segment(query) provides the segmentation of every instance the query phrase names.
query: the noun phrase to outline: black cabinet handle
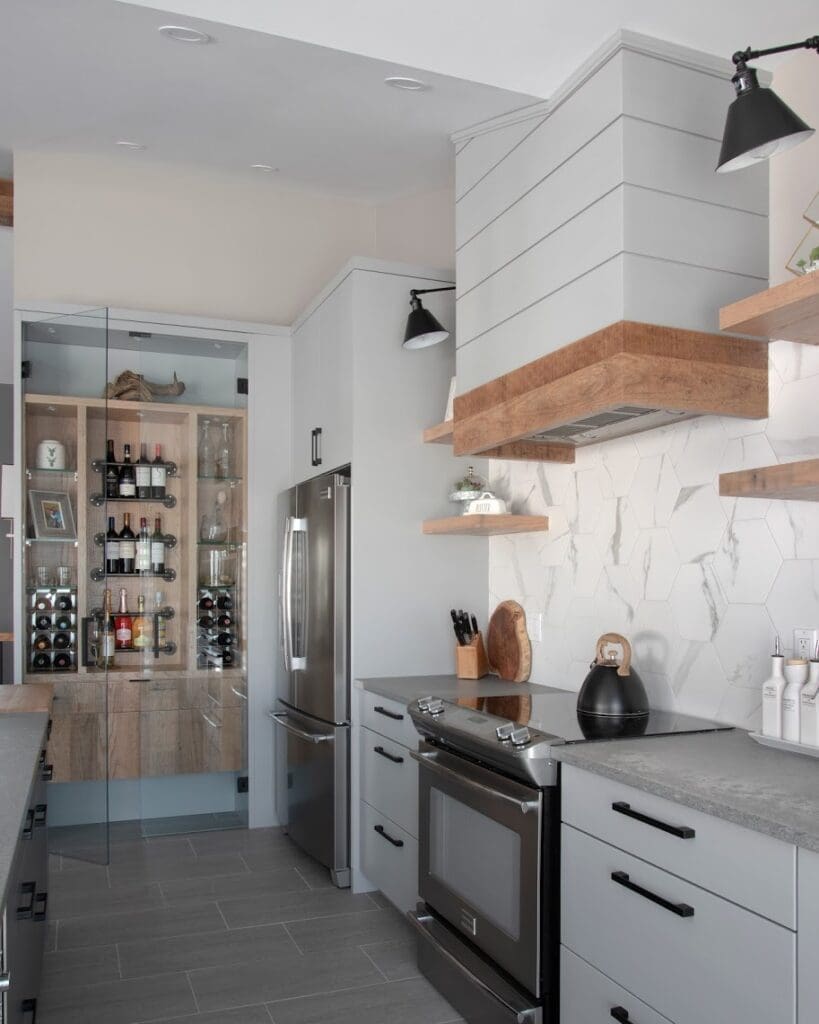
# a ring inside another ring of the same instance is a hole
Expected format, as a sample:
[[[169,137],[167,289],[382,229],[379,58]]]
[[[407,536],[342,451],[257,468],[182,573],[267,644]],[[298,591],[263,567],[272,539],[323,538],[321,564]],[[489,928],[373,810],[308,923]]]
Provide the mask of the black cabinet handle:
[[[381,746],[377,746],[373,748],[374,752],[383,757],[396,764],[400,764],[404,763],[404,758],[400,756],[396,756],[389,753]]]
[[[315,430],[315,460],[314,465],[319,466],[322,464],[321,447],[322,428],[318,426]]]
[[[311,465],[316,467],[316,431],[314,427],[311,431]]]
[[[34,902],[41,904],[41,909],[34,912],[33,917],[34,921],[42,922],[46,920],[47,914],[48,892],[42,892],[36,894]]]
[[[695,837],[695,829],[684,826],[676,826],[644,814],[631,808],[629,803],[622,801],[617,801],[611,804],[613,811],[675,836],[682,839],[690,839]]]
[[[31,919],[34,914],[34,905],[36,898],[36,883],[32,881],[22,883],[20,887],[20,895],[30,897],[27,903],[17,906],[16,916],[18,920]]]
[[[404,719],[404,715],[395,713],[388,710],[382,706],[374,706],[373,710],[377,713],[394,720],[401,721]]]
[[[41,777],[42,781],[48,782],[53,780],[53,776],[54,768],[53,764],[44,764],[42,767],[42,772]]]
[[[616,1006],[610,1009],[610,1016],[622,1024],[636,1024],[636,1022],[632,1022],[628,1012],[623,1006]]]
[[[47,811],[47,804],[43,803],[35,805],[34,812],[33,823],[35,827],[42,827],[46,825]]]
[[[34,823],[34,817],[35,813],[34,808],[29,808],[26,814],[25,823],[22,830],[21,837],[24,840],[32,840]]]
[[[37,998],[32,999],[26,999],[21,1002],[21,1008],[23,1015],[31,1014],[30,1021],[26,1022],[26,1024],[36,1024],[36,1018]]]
[[[611,880],[618,884],[673,913],[678,916],[686,918],[693,917],[695,912],[693,907],[684,903],[674,903],[630,881],[629,875],[622,871],[611,872]]]
[[[400,848],[404,846],[404,841],[395,839],[388,834],[381,825],[374,826],[374,831],[380,835],[395,847]]]

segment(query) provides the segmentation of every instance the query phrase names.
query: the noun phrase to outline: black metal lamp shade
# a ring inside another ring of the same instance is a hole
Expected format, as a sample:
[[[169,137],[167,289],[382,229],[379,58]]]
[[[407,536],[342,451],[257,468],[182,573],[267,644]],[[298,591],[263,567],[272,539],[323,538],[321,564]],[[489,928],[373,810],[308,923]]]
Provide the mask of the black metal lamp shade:
[[[754,69],[739,64],[733,80],[738,94],[728,109],[717,171],[724,173],[744,168],[797,145],[814,134],[813,130],[771,90],[760,86]]]
[[[411,308],[408,318],[402,347],[409,349],[419,349],[429,347],[447,339],[450,334],[429,310],[424,308],[417,293],[414,289],[410,295],[410,302]],[[430,291],[452,290],[451,289],[430,289]]]

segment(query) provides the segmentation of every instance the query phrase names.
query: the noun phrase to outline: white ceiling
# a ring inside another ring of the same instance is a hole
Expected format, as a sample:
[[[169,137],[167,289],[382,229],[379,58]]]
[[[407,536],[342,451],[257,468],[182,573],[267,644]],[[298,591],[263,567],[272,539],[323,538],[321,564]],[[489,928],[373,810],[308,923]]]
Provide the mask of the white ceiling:
[[[374,201],[450,185],[452,170],[451,131],[532,102],[532,97],[426,72],[429,92],[405,93],[383,85],[386,75],[412,74],[414,68],[225,25],[210,27],[218,41],[206,46],[178,44],[158,35],[157,28],[168,21],[168,14],[108,0],[3,0],[0,48],[0,175],[11,148],[114,154],[125,161],[156,160],[190,163],[259,180],[265,173],[248,169],[251,163],[268,163],[279,169],[270,180]],[[114,145],[117,139],[135,140],[148,146],[145,152],[125,152]]]
[[[415,66],[546,98],[597,48],[621,27],[729,58],[733,52],[748,45],[761,48],[805,38],[819,32],[819,10],[816,0],[725,0],[582,0],[415,0],[410,4],[389,0],[170,0],[165,7],[188,16],[226,23]],[[120,0],[145,7],[156,6],[149,0]]]

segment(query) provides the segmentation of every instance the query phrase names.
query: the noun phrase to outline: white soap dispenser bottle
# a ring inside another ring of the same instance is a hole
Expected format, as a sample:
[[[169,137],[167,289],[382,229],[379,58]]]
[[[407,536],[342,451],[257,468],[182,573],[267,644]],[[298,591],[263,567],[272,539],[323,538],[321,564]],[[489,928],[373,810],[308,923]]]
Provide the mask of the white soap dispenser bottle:
[[[809,664],[809,673],[808,680],[801,692],[801,704],[800,743],[811,746],[819,747],[819,643],[812,659]]]
[[[801,692],[809,677],[809,664],[807,659],[786,659],[784,673],[786,684],[782,697],[782,739],[795,743],[799,743],[800,735],[801,711]]]
[[[771,659],[772,663],[771,676],[763,683],[762,692],[762,735],[782,739],[782,698],[786,682],[784,676],[784,657],[781,652],[780,640],[777,635],[775,642],[775,651]]]

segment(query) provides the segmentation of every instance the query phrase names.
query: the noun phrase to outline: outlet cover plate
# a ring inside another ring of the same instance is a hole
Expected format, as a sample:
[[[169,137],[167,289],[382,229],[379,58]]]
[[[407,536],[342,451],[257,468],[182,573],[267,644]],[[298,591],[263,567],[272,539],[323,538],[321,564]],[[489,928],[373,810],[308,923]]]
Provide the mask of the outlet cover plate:
[[[794,629],[793,638],[793,653],[794,657],[812,659],[816,655],[817,644],[819,644],[819,628],[801,627]]]

